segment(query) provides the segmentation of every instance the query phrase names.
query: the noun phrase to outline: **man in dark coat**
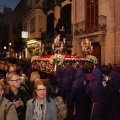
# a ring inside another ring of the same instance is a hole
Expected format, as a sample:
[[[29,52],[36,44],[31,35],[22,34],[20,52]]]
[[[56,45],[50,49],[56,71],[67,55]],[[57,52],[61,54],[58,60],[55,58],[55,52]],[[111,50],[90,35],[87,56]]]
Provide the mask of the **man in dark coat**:
[[[16,107],[17,112],[18,116],[18,119],[21,120],[25,120],[26,103],[28,99],[28,95],[27,94],[24,90],[20,89],[21,80],[19,75],[15,74],[8,74],[7,77],[7,81],[10,86],[9,86],[6,96],[6,98],[12,102],[13,102],[13,103]]]
[[[92,79],[86,89],[87,94],[89,95],[92,101],[92,107],[90,120],[108,120],[106,119],[107,113],[108,103],[110,95],[109,86],[110,85],[104,86],[102,82],[103,78],[103,75],[100,69],[101,68],[95,67],[94,69],[93,67],[92,74]]]

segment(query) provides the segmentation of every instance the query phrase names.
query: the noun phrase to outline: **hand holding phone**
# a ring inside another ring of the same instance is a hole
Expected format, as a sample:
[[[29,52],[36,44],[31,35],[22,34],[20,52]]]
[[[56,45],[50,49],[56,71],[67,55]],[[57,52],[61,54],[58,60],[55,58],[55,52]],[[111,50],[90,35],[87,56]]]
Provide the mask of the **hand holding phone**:
[[[17,108],[21,106],[25,106],[24,105],[23,101],[19,98],[19,99],[13,101],[13,103],[16,107]]]

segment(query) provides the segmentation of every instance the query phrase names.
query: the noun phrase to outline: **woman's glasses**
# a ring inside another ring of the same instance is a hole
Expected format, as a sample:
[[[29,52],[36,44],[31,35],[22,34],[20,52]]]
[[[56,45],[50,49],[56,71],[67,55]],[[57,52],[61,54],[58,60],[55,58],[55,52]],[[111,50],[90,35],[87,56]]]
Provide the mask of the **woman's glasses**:
[[[46,92],[48,90],[46,89],[36,89],[37,91],[42,92]]]

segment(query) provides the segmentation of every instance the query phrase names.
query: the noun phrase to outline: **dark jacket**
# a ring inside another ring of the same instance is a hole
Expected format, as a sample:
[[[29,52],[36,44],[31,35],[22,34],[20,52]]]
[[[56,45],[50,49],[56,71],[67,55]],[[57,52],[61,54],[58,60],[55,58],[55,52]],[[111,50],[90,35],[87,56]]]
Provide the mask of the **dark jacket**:
[[[6,98],[12,102],[15,100],[17,101],[19,98],[23,101],[24,105],[25,106],[21,106],[17,108],[16,108],[18,116],[18,119],[21,120],[25,120],[25,115],[26,107],[26,103],[28,99],[28,95],[27,94],[24,90],[20,89],[19,90],[17,95],[16,95],[12,92],[10,88],[9,89],[7,95],[6,93]]]

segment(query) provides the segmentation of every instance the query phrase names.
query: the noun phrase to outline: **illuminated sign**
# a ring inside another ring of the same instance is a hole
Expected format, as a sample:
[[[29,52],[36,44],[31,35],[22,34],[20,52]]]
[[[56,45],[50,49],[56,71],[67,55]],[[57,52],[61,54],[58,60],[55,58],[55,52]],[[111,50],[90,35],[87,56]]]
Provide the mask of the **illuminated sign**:
[[[28,32],[24,31],[22,31],[22,38],[28,38]]]

